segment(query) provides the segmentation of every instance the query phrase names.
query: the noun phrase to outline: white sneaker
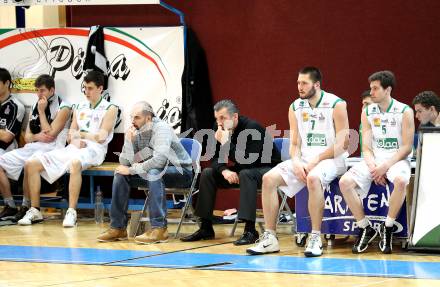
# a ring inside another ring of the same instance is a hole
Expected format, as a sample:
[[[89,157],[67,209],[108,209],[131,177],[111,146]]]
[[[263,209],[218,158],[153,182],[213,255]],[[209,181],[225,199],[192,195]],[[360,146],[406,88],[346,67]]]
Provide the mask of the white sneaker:
[[[311,234],[309,239],[308,243],[304,252],[304,255],[307,257],[314,257],[321,256],[323,252],[322,242],[321,240],[321,236],[317,234]]]
[[[276,236],[266,231],[265,231],[261,237],[257,240],[257,244],[254,246],[247,249],[246,250],[247,253],[251,255],[259,255],[278,252],[280,251],[278,240]]]
[[[69,208],[66,213],[65,217],[63,221],[63,227],[73,227],[76,225],[77,219],[77,213],[75,209],[71,208]]]
[[[43,221],[43,217],[40,211],[37,209],[33,207],[31,207],[26,213],[23,217],[23,218],[18,221],[17,223],[20,225],[29,225]]]

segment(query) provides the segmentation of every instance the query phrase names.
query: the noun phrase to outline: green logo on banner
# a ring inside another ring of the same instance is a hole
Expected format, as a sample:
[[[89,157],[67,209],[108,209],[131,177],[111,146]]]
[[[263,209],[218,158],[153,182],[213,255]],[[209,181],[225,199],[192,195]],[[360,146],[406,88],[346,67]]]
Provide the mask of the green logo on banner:
[[[324,134],[308,133],[307,136],[307,146],[325,146],[327,145],[326,138]]]
[[[377,144],[378,148],[387,149],[397,149],[399,148],[398,139],[396,138],[383,138],[377,140]]]

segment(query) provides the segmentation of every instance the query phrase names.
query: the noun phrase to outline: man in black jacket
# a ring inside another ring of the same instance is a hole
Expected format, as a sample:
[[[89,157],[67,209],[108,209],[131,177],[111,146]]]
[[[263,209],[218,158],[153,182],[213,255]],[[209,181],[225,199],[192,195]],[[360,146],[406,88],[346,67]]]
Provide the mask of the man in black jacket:
[[[240,203],[238,217],[246,223],[243,235],[235,241],[233,245],[243,245],[255,243],[259,236],[255,228],[257,190],[261,187],[262,176],[274,166],[281,161],[280,153],[274,146],[272,138],[260,124],[253,120],[239,115],[238,107],[230,100],[223,100],[214,105],[214,113],[216,120],[214,127],[216,142],[217,140],[216,150],[211,167],[202,171],[200,182],[200,190],[195,212],[201,219],[201,228],[195,233],[180,239],[185,242],[212,239],[216,236],[212,225],[212,215],[215,203],[217,187],[232,187],[240,185]],[[233,164],[228,166],[228,161]]]

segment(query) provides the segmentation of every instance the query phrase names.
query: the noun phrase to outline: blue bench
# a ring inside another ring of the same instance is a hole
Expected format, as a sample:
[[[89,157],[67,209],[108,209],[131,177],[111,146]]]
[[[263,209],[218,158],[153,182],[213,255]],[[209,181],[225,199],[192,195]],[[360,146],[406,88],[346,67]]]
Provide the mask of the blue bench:
[[[95,177],[111,177],[112,182],[116,167],[120,164],[117,162],[105,162],[99,166],[92,167],[82,172],[82,176],[86,176],[89,177],[89,198],[79,198],[77,208],[82,209],[94,209],[96,190]],[[144,202],[144,199],[129,199],[129,210],[142,210]],[[105,209],[109,209],[111,204],[111,198],[103,198]]]
[[[115,162],[105,162],[99,166],[92,167],[82,172],[82,176],[89,177],[89,193],[88,197],[79,197],[77,207],[79,209],[94,209],[95,207],[96,186],[95,181],[95,177],[111,177],[111,181],[113,180],[114,172],[119,163]],[[54,208],[67,209],[68,205],[68,201],[61,196],[47,196],[41,195],[41,207],[50,207]],[[142,210],[144,202],[144,199],[130,199],[129,204],[129,210]],[[105,209],[110,209],[111,198],[103,198]],[[64,182],[63,187],[66,193],[68,193],[68,185],[67,174],[64,178]]]

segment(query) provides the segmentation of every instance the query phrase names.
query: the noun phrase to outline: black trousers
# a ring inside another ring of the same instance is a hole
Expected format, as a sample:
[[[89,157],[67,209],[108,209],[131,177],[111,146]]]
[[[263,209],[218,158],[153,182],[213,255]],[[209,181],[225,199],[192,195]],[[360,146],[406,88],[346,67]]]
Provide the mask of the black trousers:
[[[261,188],[262,180],[262,176],[272,168],[270,167],[256,167],[258,168],[243,169],[239,171],[234,170],[239,176],[239,185],[228,183],[224,178],[221,173],[211,168],[205,168],[202,172],[200,180],[198,198],[196,206],[195,214],[204,219],[212,219],[215,204],[217,189],[219,187],[224,188],[239,187],[240,191],[240,201],[238,213],[238,218],[244,220],[255,221],[256,217],[256,210],[257,190]]]

